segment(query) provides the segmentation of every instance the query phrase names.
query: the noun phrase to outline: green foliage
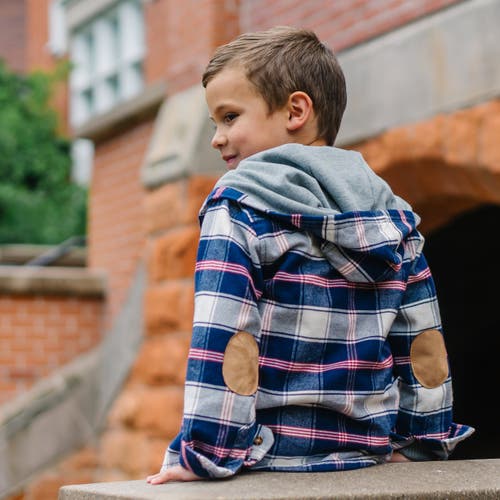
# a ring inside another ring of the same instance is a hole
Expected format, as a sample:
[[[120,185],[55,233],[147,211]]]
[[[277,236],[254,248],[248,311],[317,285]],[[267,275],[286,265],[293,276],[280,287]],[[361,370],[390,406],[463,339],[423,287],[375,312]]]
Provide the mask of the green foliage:
[[[70,142],[57,132],[57,114],[50,106],[51,91],[55,82],[61,77],[61,69],[52,74],[38,72],[26,75],[11,73],[0,60],[0,243],[33,243],[56,244],[72,236],[85,234],[86,218],[86,190],[70,181],[71,160],[70,155]]]

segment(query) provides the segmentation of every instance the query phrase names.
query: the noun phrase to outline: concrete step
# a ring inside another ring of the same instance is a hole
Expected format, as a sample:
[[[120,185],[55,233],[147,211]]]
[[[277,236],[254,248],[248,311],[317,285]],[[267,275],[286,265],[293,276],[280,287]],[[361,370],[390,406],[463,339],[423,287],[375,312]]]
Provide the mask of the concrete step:
[[[500,498],[500,459],[436,462],[396,463],[343,472],[303,473],[247,472],[226,480],[183,483],[178,482],[154,486],[147,484],[145,480],[64,486],[60,489],[59,500],[102,500],[106,499],[163,500],[192,500],[199,499],[236,500],[319,499],[360,499],[448,499],[452,500],[469,499],[487,500]]]

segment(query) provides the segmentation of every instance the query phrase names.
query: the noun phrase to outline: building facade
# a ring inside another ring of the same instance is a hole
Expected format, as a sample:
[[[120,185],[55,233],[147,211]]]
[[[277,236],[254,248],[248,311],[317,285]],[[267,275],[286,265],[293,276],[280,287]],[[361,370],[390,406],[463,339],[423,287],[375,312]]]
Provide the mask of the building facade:
[[[491,352],[498,348],[499,319],[493,313],[498,294],[492,285],[499,274],[491,263],[499,246],[492,234],[500,221],[500,32],[500,0],[352,0],[348,1],[248,0],[27,0],[21,2],[10,0],[0,6],[0,25],[10,26],[12,35],[0,28],[0,47],[12,69],[50,68],[62,58],[70,58],[74,66],[66,89],[55,103],[66,118],[68,134],[93,142],[94,157],[90,187],[88,239],[88,268],[106,273],[108,283],[103,324],[103,345],[90,369],[98,367],[103,378],[95,380],[99,410],[82,410],[83,427],[75,426],[81,438],[58,447],[43,461],[14,474],[5,482],[7,491],[26,499],[53,498],[61,484],[140,478],[159,469],[166,444],[177,433],[182,413],[182,385],[192,317],[193,273],[198,231],[197,210],[225,167],[209,146],[211,130],[199,78],[214,49],[241,32],[265,29],[278,24],[311,28],[337,52],[348,82],[348,105],[337,145],[361,151],[372,168],[389,182],[395,192],[407,199],[422,217],[421,229],[428,241],[428,255],[438,286],[452,367],[456,374],[457,419],[478,427],[477,438],[463,456],[500,457],[500,440],[490,413],[480,409],[482,401],[493,393],[495,372]],[[24,448],[16,444],[20,463]]]

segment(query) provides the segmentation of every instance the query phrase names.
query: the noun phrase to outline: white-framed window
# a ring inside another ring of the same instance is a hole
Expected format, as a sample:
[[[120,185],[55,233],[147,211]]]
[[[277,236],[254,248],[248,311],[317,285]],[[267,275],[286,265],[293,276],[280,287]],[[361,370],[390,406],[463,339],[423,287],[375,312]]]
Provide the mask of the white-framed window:
[[[71,148],[72,169],[71,170],[71,180],[77,184],[84,186],[88,186],[90,183],[92,175],[94,155],[94,145],[92,141],[87,139],[79,138],[72,141]]]
[[[72,66],[70,81],[70,121],[73,126],[79,126],[92,117],[108,111],[121,101],[128,99],[139,93],[144,86],[143,71],[143,60],[145,52],[144,22],[141,0],[122,0],[117,2],[110,8],[102,12],[84,24],[77,27],[70,33],[70,55]]]
[[[65,10],[63,0],[52,0],[49,6],[48,18],[49,24],[49,31],[48,48],[51,54],[57,57],[66,55],[67,49],[67,35],[65,14]]]

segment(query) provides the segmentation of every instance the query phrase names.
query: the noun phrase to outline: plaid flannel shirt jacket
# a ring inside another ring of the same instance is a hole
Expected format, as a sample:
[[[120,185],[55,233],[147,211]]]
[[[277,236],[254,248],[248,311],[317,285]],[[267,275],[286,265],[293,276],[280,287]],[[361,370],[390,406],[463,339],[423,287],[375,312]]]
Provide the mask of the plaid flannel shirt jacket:
[[[324,217],[275,213],[240,191],[217,185],[200,212],[201,233],[195,273],[195,311],[185,390],[185,403],[182,429],[167,450],[163,469],[178,463],[202,477],[226,477],[245,467],[254,470],[311,471],[353,469],[385,462],[396,449],[415,459],[445,459],[457,443],[474,431],[470,427],[453,423],[451,380],[449,375],[435,387],[424,387],[412,369],[411,348],[413,340],[422,332],[435,331],[441,336],[440,318],[433,280],[422,252],[423,238],[416,229],[419,217],[409,210],[381,210],[342,213]],[[231,391],[223,376],[224,357],[230,340],[240,331],[251,333],[258,346],[258,389],[249,395]]]

